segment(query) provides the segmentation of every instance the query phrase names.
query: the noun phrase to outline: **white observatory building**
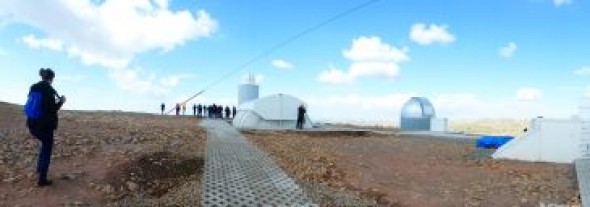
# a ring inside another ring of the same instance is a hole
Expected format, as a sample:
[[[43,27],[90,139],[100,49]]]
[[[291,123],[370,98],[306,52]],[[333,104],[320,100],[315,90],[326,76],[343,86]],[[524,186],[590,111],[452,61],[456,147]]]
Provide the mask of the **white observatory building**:
[[[251,74],[246,83],[238,85],[238,106],[236,115],[232,121],[232,125],[237,128],[244,129],[295,129],[298,115],[298,107],[302,105],[306,108],[306,113],[304,119],[304,124],[303,128],[312,128],[312,123],[308,115],[309,111],[306,104],[301,100],[293,96],[285,94],[277,94],[259,98],[259,87],[256,83],[255,77]]]
[[[423,97],[411,97],[403,106],[401,112],[400,122],[400,126],[401,130],[406,131],[436,131],[443,132],[447,131],[448,120],[444,118],[442,119],[436,117],[435,109],[431,103],[427,98]]]
[[[238,106],[241,105],[246,102],[258,99],[259,97],[259,87],[256,83],[256,81],[255,77],[251,74],[250,74],[246,83],[240,84],[238,87]]]

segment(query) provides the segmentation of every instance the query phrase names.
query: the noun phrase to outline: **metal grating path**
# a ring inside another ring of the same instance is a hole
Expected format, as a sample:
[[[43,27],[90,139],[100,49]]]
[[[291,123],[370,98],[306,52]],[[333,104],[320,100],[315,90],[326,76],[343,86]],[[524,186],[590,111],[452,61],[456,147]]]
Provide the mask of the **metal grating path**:
[[[202,196],[202,206],[209,206],[315,206],[298,185],[282,171],[266,153],[249,144],[243,136],[234,128],[224,121],[218,120],[206,120],[200,123],[207,129],[207,140],[204,178]]]
[[[580,159],[576,159],[574,162],[577,176],[578,186],[580,193],[582,206],[585,207],[590,207],[590,159],[584,158]]]

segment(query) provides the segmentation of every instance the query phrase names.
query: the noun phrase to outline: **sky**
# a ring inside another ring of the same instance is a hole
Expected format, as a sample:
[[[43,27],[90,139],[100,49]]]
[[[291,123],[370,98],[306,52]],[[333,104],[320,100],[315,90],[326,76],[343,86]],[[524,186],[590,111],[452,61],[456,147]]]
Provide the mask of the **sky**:
[[[157,113],[161,102],[171,106],[206,88],[205,92],[189,103],[235,105],[237,101],[237,87],[250,73],[256,76],[261,96],[283,93],[295,96],[306,102],[311,119],[319,121],[383,124],[398,122],[401,107],[412,96],[428,97],[436,109],[437,117],[454,119],[491,118],[531,118],[537,116],[567,118],[577,113],[577,106],[581,99],[590,95],[590,2],[579,0],[449,0],[443,1],[373,0],[297,0],[245,0],[241,1],[211,0],[1,0],[0,6],[0,101],[23,104],[30,85],[39,80],[38,69],[48,67],[56,72],[54,88],[69,99],[64,109],[87,110],[119,110]],[[300,33],[345,11],[372,1],[368,6],[329,22],[278,48],[276,46]]]

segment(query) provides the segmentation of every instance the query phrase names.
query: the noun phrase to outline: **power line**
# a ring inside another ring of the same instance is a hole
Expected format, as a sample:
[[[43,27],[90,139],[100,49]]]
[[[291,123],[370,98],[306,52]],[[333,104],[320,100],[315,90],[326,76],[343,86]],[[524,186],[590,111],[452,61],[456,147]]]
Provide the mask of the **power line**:
[[[376,3],[381,0],[369,0],[367,1],[337,14],[319,23],[307,28],[284,40],[264,51],[260,53],[238,67],[226,73],[218,79],[212,82],[197,93],[181,103],[182,105],[188,102],[196,97],[200,95],[223,80],[247,67],[256,62],[266,57],[272,53],[284,47],[290,43],[320,28],[341,18]],[[173,109],[169,111],[168,110],[167,114],[173,111]]]

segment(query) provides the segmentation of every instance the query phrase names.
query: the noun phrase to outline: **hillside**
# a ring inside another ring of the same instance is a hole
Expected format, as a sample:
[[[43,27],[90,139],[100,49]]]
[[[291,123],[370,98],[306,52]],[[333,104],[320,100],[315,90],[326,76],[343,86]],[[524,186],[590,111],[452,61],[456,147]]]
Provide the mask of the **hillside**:
[[[173,203],[191,206],[196,205],[199,201],[200,180],[205,133],[196,123],[196,119],[182,117],[160,116],[133,113],[60,111],[60,127],[55,134],[55,143],[49,175],[55,184],[45,188],[36,187],[36,176],[34,172],[38,150],[38,143],[27,131],[21,106],[0,102],[0,187],[0,206],[51,206],[88,205],[92,206],[147,205],[164,205]]]

